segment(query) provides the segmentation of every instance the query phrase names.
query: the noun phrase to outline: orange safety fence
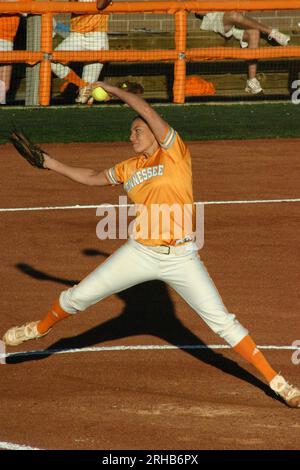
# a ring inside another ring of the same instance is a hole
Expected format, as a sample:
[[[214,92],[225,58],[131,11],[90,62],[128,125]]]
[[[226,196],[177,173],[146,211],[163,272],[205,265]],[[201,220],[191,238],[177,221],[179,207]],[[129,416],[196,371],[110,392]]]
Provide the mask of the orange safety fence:
[[[237,0],[199,1],[178,1],[153,1],[115,2],[100,13],[103,14],[116,13],[120,14],[133,13],[160,13],[173,14],[175,18],[175,50],[134,50],[110,51],[106,50],[94,51],[73,51],[59,52],[53,50],[52,39],[52,19],[54,14],[65,13],[79,13],[92,14],[99,13],[96,7],[96,3],[34,1],[0,2],[0,15],[4,13],[27,13],[41,15],[42,20],[41,31],[41,43],[39,52],[25,51],[0,52],[0,63],[13,63],[22,62],[32,65],[40,62],[40,86],[39,90],[40,104],[46,106],[50,104],[51,82],[51,61],[63,63],[97,61],[104,62],[131,62],[142,61],[156,62],[165,61],[174,62],[173,102],[178,103],[184,103],[186,87],[186,61],[202,61],[226,59],[241,59],[245,60],[275,58],[300,57],[300,46],[290,46],[283,48],[274,48],[271,53],[269,48],[247,49],[230,48],[226,47],[188,49],[186,45],[187,31],[187,15],[189,11],[197,12],[220,11],[296,10],[300,10],[300,0]]]
[[[156,12],[173,14],[181,10],[192,11],[228,11],[233,10],[237,11],[241,10],[245,11],[266,10],[298,10],[300,6],[299,0],[221,0],[207,1],[203,0],[193,1],[184,1],[180,0],[166,1],[159,0],[155,1],[141,1],[121,2],[113,1],[113,4],[107,7],[103,13],[158,13]],[[17,12],[39,14],[48,12],[55,13],[97,13],[96,0],[94,7],[89,3],[78,2],[42,1],[31,1],[23,0],[25,1],[8,2],[2,1],[0,4],[0,13],[13,13]]]
[[[253,60],[256,59],[285,58],[300,57],[300,46],[287,46],[283,48],[274,48],[270,52],[270,48],[248,49],[240,49],[232,47],[221,48],[212,48],[212,51],[208,48],[191,48],[186,51],[186,60],[199,60],[206,61],[210,60],[231,59]]]

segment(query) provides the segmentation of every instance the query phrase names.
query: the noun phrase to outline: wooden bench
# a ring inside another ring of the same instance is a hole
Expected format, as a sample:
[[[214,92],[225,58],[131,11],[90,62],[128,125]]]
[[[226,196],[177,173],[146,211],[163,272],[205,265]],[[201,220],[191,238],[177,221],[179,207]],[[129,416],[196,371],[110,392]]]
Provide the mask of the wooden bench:
[[[144,86],[146,98],[170,101],[172,95],[173,75],[173,63],[106,63],[102,74],[106,79],[110,79],[114,83],[126,79],[137,80]],[[197,62],[187,62],[187,75],[198,75],[205,79],[214,83],[216,90],[216,96],[208,100],[228,100],[241,98],[254,99],[244,92],[247,73],[247,65],[245,61],[223,60],[221,61]],[[261,60],[258,65],[258,75],[267,97],[288,99],[292,82],[299,78],[300,60],[296,59]],[[154,49],[166,49],[174,47],[174,33],[137,32],[109,34],[110,50],[141,49],[145,50]],[[238,42],[232,38],[228,40],[212,32],[193,31],[187,35],[187,48],[204,47],[238,47]],[[53,77],[52,88],[52,96],[55,101],[64,103],[64,99],[60,97],[59,87],[62,81]],[[25,78],[20,78],[15,96],[17,102],[24,100],[25,86]],[[291,44],[300,45],[300,35],[293,34]],[[69,102],[73,102],[74,92],[70,92]],[[261,46],[265,46],[267,41],[261,40]],[[23,66],[18,66],[21,70]]]

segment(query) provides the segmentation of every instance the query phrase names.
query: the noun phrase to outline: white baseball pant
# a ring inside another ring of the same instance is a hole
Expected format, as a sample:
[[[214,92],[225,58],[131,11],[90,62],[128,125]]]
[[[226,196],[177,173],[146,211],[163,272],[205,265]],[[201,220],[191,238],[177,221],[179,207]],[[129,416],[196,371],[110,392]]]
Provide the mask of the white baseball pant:
[[[181,295],[184,300],[192,307],[211,329],[233,347],[241,341],[249,332],[241,325],[233,314],[228,313],[216,288],[199,256],[194,244],[190,243],[174,249],[174,253],[168,254],[157,253],[150,248],[131,240],[130,240],[120,248],[77,285],[61,293],[60,298],[60,305],[67,313],[74,314],[87,308],[108,296],[122,291],[140,283],[153,280],[160,280],[165,282]]]
[[[89,51],[108,50],[109,48],[108,36],[106,32],[97,32],[81,33],[71,32],[67,38],[63,40],[55,50],[58,51]],[[97,62],[84,65],[83,69],[82,78],[85,82],[91,83],[96,82],[104,65],[98,62]],[[66,77],[71,70],[68,66],[57,63],[52,63],[51,68],[54,74],[61,78]]]
[[[6,40],[2,39],[0,39],[0,51],[12,51],[13,49],[13,42],[11,41]]]

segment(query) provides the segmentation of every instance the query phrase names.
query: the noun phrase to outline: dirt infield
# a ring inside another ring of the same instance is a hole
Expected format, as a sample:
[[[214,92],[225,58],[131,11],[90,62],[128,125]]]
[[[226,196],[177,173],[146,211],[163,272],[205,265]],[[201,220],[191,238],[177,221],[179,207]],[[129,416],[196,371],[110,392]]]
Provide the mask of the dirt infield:
[[[43,339],[8,351],[29,351],[46,349],[69,350],[62,354],[9,356],[6,365],[1,365],[1,415],[0,442],[14,443],[47,449],[297,449],[300,441],[299,411],[290,409],[274,397],[253,368],[228,349],[180,349],[180,345],[224,345],[223,341],[212,333],[176,293],[158,281],[140,285],[105,300],[72,319],[65,320]],[[226,141],[189,143],[193,159],[195,201],[244,201],[244,204],[209,204],[205,206],[205,244],[200,253],[227,306],[249,330],[259,345],[272,347],[265,352],[273,366],[300,386],[299,366],[292,363],[292,351],[273,347],[289,346],[299,338],[299,251],[300,227],[299,202],[245,203],[250,200],[278,200],[299,198],[299,140]],[[1,212],[1,302],[0,333],[11,326],[40,318],[61,291],[81,279],[120,245],[121,241],[99,241],[96,236],[96,209],[53,210]],[[2,145],[0,149],[1,165],[0,208],[19,208],[117,203],[122,188],[93,188],[81,186],[49,172],[34,169],[18,158],[10,145]],[[103,169],[132,155],[129,144],[49,144],[44,146],[53,156],[75,165]],[[150,345],[153,349],[129,348],[138,345]],[[90,349],[95,346],[109,348],[96,351]],[[154,346],[175,346],[156,350]],[[90,348],[86,353],[74,348]]]

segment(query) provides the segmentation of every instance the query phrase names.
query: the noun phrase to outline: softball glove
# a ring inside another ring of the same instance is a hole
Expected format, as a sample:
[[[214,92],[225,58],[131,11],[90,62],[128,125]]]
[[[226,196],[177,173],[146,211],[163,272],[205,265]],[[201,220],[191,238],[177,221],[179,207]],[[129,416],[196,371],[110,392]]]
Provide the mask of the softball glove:
[[[10,140],[20,155],[26,160],[33,166],[44,170],[44,156],[45,152],[39,147],[35,144],[21,131],[16,130],[10,135]]]
[[[136,94],[143,94],[144,90],[143,86],[140,83],[127,80],[124,81],[117,84],[118,88],[122,89],[129,92]]]

